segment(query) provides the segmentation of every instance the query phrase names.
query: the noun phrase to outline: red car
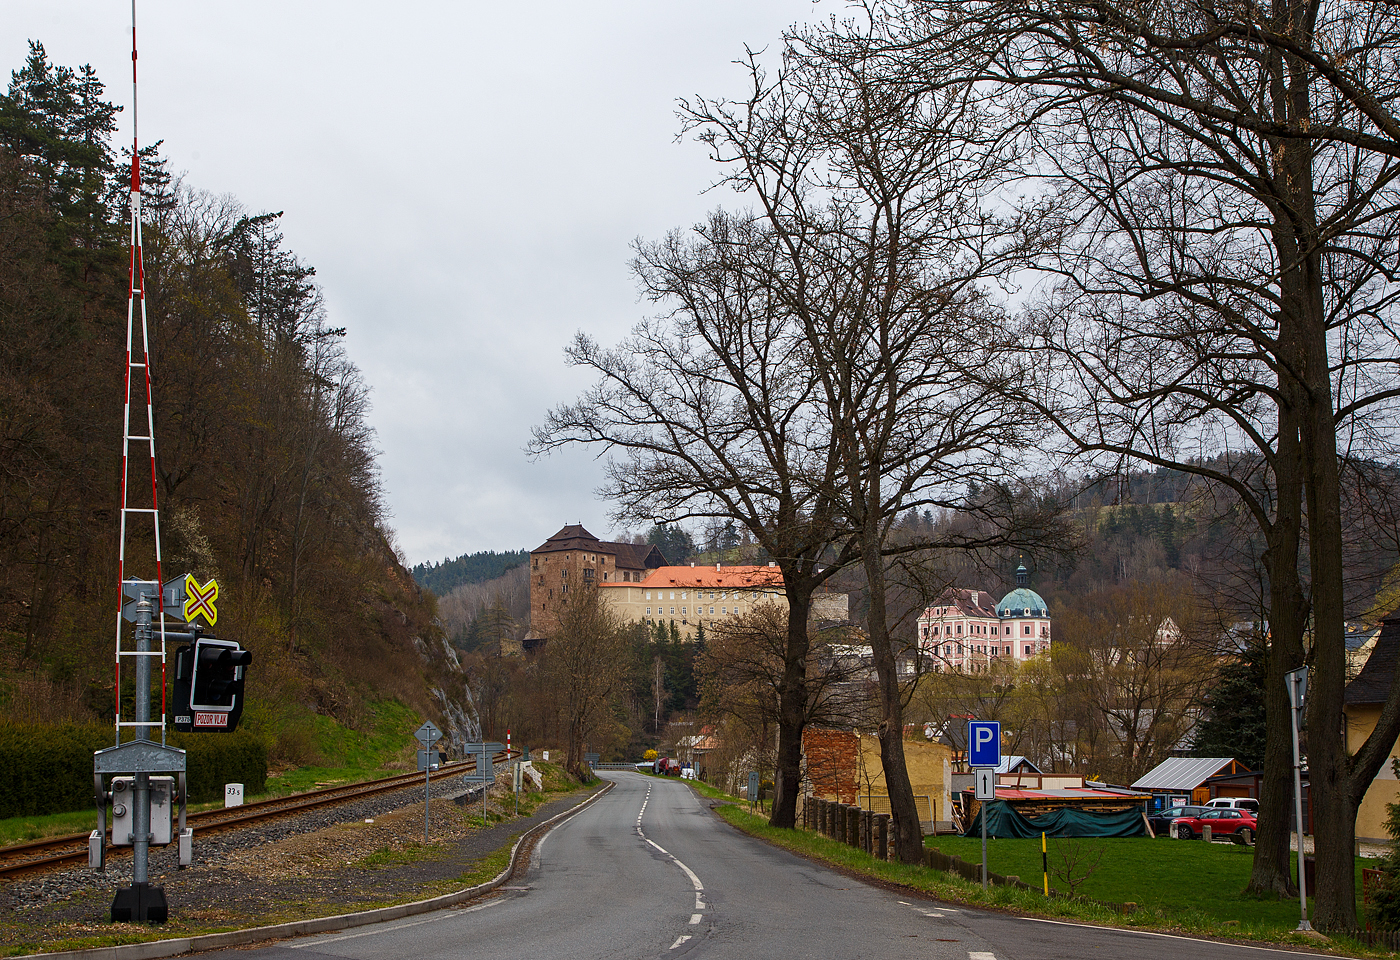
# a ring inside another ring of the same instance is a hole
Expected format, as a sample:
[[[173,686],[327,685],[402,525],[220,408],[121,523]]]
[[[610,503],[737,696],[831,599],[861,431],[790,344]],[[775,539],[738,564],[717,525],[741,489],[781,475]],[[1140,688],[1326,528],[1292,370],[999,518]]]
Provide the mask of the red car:
[[[1173,836],[1183,839],[1194,839],[1203,835],[1203,827],[1211,826],[1213,837],[1230,836],[1238,837],[1246,842],[1254,836],[1257,831],[1257,822],[1253,813],[1249,810],[1237,808],[1209,808],[1194,816],[1173,819],[1170,828]]]

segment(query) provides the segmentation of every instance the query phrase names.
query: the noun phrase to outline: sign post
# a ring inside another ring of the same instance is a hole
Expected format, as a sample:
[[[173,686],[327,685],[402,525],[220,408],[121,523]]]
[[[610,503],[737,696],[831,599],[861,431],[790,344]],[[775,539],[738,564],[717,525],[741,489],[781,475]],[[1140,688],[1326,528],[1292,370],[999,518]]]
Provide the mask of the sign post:
[[[995,721],[968,721],[968,761],[976,777],[975,799],[982,801],[981,816],[982,858],[981,878],[983,890],[988,889],[987,820],[989,802],[995,799],[995,768],[1001,764],[1001,738],[1000,723]]]
[[[442,736],[441,731],[430,721],[426,721],[415,733],[416,738],[423,744],[427,762],[424,763],[425,778],[424,842],[426,847],[429,841],[429,794],[431,770],[433,765],[430,761],[434,745]]]
[[[1285,680],[1290,700],[1293,754],[1294,762],[1294,784],[1295,810],[1298,840],[1297,845],[1298,882],[1300,905],[1300,922],[1296,931],[1312,931],[1307,915],[1307,899],[1305,878],[1304,831],[1301,792],[1301,767],[1299,738],[1300,716],[1305,700],[1307,685],[1307,666],[1285,673]]]

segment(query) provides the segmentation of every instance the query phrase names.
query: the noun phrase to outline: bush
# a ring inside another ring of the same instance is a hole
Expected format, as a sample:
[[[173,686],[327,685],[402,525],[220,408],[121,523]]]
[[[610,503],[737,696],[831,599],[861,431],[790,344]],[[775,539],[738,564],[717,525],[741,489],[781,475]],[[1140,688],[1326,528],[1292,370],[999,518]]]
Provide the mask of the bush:
[[[9,776],[0,779],[0,818],[41,815],[95,807],[93,796],[93,752],[113,745],[112,727],[104,725],[52,725],[0,723],[0,768],[9,771]],[[231,734],[174,734],[169,742],[187,751],[187,784],[191,803],[221,799],[225,782],[242,782],[250,795],[266,789],[267,751],[258,738],[242,730]]]

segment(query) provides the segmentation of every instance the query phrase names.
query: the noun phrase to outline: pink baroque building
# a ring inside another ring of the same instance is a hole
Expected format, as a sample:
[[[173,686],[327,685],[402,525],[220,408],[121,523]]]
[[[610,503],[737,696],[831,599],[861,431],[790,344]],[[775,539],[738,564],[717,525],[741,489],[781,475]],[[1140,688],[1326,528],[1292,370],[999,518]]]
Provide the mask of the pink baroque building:
[[[1028,570],[1021,564],[1016,572],[1017,586],[998,603],[985,591],[953,587],[946,590],[918,619],[920,650],[932,663],[932,670],[970,672],[986,670],[995,659],[1023,661],[1049,650],[1051,642],[1051,623],[1046,602],[1028,586]]]

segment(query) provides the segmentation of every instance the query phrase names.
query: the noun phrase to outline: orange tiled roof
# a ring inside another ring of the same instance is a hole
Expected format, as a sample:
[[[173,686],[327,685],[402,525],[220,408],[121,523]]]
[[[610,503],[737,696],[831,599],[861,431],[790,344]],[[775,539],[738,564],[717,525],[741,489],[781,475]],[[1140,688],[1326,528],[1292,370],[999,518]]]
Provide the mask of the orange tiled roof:
[[[651,571],[640,583],[607,584],[619,586],[666,587],[704,589],[737,589],[782,588],[783,580],[780,569],[776,566],[736,565],[717,568],[709,566],[688,566],[662,566]]]

